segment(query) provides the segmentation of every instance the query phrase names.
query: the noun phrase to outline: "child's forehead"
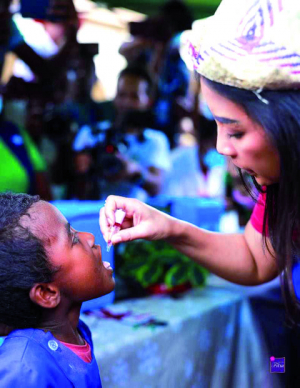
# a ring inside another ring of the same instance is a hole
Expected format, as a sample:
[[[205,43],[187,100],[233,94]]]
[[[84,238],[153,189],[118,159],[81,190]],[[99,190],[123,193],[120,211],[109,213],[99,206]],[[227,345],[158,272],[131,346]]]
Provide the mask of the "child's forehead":
[[[50,244],[52,240],[57,238],[60,233],[61,229],[64,228],[67,223],[65,217],[61,214],[59,210],[49,203],[42,201],[38,201],[37,203],[33,204],[29,211],[29,217],[24,218],[23,225],[30,228],[33,233],[44,241],[49,241]]]

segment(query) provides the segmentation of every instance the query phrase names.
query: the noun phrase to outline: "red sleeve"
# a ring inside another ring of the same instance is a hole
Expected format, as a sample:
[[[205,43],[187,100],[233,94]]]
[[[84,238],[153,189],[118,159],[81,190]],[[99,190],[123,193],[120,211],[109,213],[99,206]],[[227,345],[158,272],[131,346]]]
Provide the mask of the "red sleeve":
[[[258,200],[254,207],[250,220],[251,223],[255,230],[262,234],[263,232],[263,226],[264,214],[266,202],[266,195],[265,193],[261,193],[258,198]]]

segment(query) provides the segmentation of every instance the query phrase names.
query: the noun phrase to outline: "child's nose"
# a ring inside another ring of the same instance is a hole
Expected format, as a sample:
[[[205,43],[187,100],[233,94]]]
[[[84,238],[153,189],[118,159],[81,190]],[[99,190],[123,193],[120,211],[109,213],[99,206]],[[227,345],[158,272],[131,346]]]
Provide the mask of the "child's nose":
[[[87,232],[83,232],[84,236],[85,235],[84,237],[88,243],[90,247],[93,247],[95,243],[95,238],[93,234]]]

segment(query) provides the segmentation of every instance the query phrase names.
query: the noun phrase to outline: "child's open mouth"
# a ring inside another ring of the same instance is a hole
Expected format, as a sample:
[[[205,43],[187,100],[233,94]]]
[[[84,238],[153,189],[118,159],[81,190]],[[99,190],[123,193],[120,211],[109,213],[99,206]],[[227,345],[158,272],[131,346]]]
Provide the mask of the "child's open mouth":
[[[103,261],[103,264],[106,269],[113,270],[109,262],[105,261]]]

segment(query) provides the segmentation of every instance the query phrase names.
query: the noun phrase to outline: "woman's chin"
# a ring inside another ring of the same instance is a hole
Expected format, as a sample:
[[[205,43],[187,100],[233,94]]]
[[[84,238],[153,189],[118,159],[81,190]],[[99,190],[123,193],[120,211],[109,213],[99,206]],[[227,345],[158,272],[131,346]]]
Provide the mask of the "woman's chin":
[[[265,177],[259,176],[258,175],[254,176],[255,179],[258,184],[258,185],[263,186],[267,186],[271,185],[275,183],[277,183],[277,182],[272,180]]]

